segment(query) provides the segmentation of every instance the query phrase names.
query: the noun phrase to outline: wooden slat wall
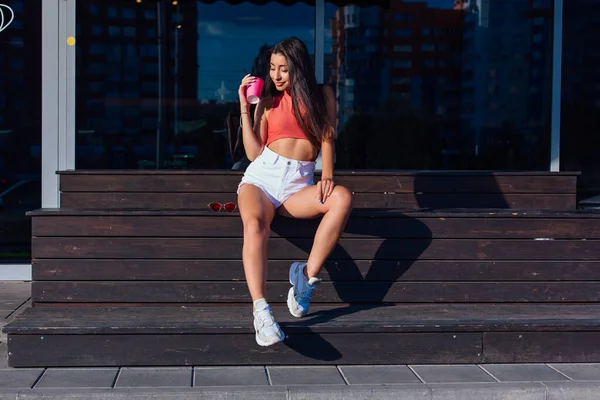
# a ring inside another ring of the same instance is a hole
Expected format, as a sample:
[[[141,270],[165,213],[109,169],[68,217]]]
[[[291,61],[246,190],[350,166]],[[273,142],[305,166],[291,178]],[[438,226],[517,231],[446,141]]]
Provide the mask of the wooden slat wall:
[[[381,172],[352,172],[342,171],[337,173],[336,183],[348,187],[354,194],[355,208],[395,208],[418,209],[471,208],[497,208],[559,210],[575,210],[577,174],[535,173],[484,173],[475,171],[426,173],[422,172],[389,173]],[[204,210],[209,202],[215,201],[224,202],[236,200],[236,191],[242,173],[225,171],[217,172],[174,171],[96,172],[79,171],[60,174],[61,208],[126,209]]]
[[[262,350],[255,346],[248,309],[250,300],[241,261],[242,225],[238,214],[205,212],[208,201],[234,201],[240,173],[178,171],[76,172],[61,173],[61,210],[42,210],[33,213],[33,273],[32,296],[34,307],[8,326],[10,367],[162,365],[368,364],[518,362],[595,362],[599,361],[597,309],[600,305],[600,214],[574,212],[576,173],[432,173],[340,172],[335,180],[355,192],[355,208],[423,209],[427,212],[411,212],[360,210],[353,212],[342,238],[325,266],[320,287],[315,292],[309,318],[297,320],[286,313],[289,263],[308,256],[318,221],[274,220],[269,247],[268,297],[289,336],[284,345]],[[430,211],[460,207],[462,211]],[[196,352],[198,342],[207,344]]]
[[[312,303],[434,303],[480,303],[547,302],[559,303],[592,302],[600,302],[600,282],[495,282],[491,283],[475,282],[458,283],[450,282],[404,282],[400,283],[384,282],[347,282],[339,283],[325,282],[313,294]],[[251,301],[245,282],[91,282],[37,281],[32,285],[32,297],[35,302],[110,303],[238,303]],[[281,303],[286,301],[290,284],[285,282],[268,282],[267,287],[270,303]]]
[[[183,335],[152,334],[112,335],[50,335],[43,333],[45,340],[39,340],[39,335],[12,335],[10,367],[69,367],[132,366],[265,365],[312,365],[333,364],[340,365],[437,364],[514,363],[566,363],[599,362],[600,354],[597,344],[600,339],[600,332],[566,332],[409,333],[323,333],[318,335],[297,333],[289,336],[283,345],[258,350],[253,334]]]
[[[350,364],[385,364],[400,360],[404,363],[477,363],[481,361],[482,342],[480,333],[423,333],[419,334],[377,333],[366,334],[356,333],[335,334],[325,333],[320,335],[304,334],[295,334],[286,339],[285,345],[271,347],[267,349],[257,348],[253,334],[179,335],[45,335],[45,340],[40,340],[38,335],[13,335],[14,355],[11,355],[11,366],[40,366],[47,367],[67,365],[71,367],[86,366],[117,366],[230,365]],[[90,352],[94,353],[93,359],[89,356]]]
[[[351,239],[341,238],[339,245],[333,251],[329,258],[343,260],[407,260],[418,259],[441,260],[476,260],[480,259],[503,260],[596,260],[600,258],[600,240],[542,240],[525,242],[520,240],[502,239]],[[242,238],[126,238],[68,237],[55,238],[47,237],[34,237],[32,243],[33,254],[35,258],[127,259],[131,258],[164,259],[211,259],[240,260],[242,255]],[[306,259],[312,245],[313,238],[299,238],[293,240],[274,238],[269,241],[268,250],[269,258],[275,260]]]
[[[574,210],[576,205],[574,196],[570,194],[507,194],[500,196],[496,194],[458,194],[434,193],[418,195],[407,193],[355,193],[353,197],[354,208],[387,208],[414,209],[429,208],[433,209],[456,208],[499,208],[541,210]],[[207,205],[212,202],[237,202],[237,193],[173,193],[169,194],[159,193],[127,192],[61,192],[61,206],[65,208],[126,209],[199,210],[207,209]]]
[[[598,304],[490,304],[469,304],[337,305],[313,305],[308,318],[296,319],[288,314],[285,305],[274,305],[274,312],[287,335],[284,345],[260,348],[255,345],[247,304],[240,306],[205,305],[201,307],[161,306],[97,308],[49,307],[27,309],[5,328],[9,336],[9,367],[70,367],[155,365],[250,365],[303,364],[397,364],[529,362],[534,363],[557,362],[599,362],[600,353],[596,344],[600,336],[598,329]]]
[[[387,217],[384,213],[370,217],[353,215],[349,220],[343,234],[343,238],[410,238],[467,239],[471,238],[490,239],[550,238],[561,239],[600,238],[600,218],[567,218],[569,213],[560,218],[545,217],[537,218],[526,216],[520,219],[519,214],[494,217],[494,212],[454,217],[450,214],[440,214],[439,218],[434,215],[414,217],[409,213],[399,216],[396,212]],[[72,236],[99,237],[147,237],[240,238],[244,228],[238,213],[229,215],[205,213],[188,213],[182,216],[175,213],[141,213],[127,215],[123,213],[112,215],[108,213],[49,216],[33,219],[33,234],[38,237],[47,236],[53,237]],[[320,220],[290,220],[280,217],[276,217],[271,227],[272,238],[302,238],[313,237]]]
[[[600,260],[584,261],[526,261],[470,260],[383,260],[376,261],[361,260],[328,260],[320,276],[326,281],[348,282],[359,281],[395,281],[399,282],[424,281],[502,282],[518,281],[600,281]],[[245,281],[242,260],[207,260],[189,259],[181,260],[131,259],[61,259],[33,259],[33,280],[38,281],[205,281]],[[287,281],[290,262],[286,260],[270,260],[268,266],[270,281]]]
[[[314,296],[315,303],[439,302],[443,303],[486,302],[594,302],[600,301],[600,215],[540,213],[432,213],[402,214],[396,213],[368,214],[357,212],[351,217],[340,243],[333,252],[323,274],[325,280]],[[201,303],[210,302],[235,303],[249,301],[241,263],[242,227],[238,215],[202,213],[169,213],[119,212],[91,213],[82,211],[80,216],[75,212],[38,214],[33,216],[33,300],[37,303]],[[299,221],[280,218],[274,222],[269,246],[270,268],[268,288],[272,302],[284,302],[288,288],[287,270],[291,261],[306,259],[318,221]]]

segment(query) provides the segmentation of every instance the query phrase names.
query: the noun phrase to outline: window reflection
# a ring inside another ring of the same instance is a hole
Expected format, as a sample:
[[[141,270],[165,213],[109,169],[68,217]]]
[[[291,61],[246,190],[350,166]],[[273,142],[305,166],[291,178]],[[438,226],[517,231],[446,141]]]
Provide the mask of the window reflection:
[[[407,1],[391,0],[389,8],[325,5],[329,29],[326,43],[328,80],[335,88],[338,101],[338,168],[463,169],[547,169],[550,130],[552,38],[552,1],[536,2],[525,0],[457,0],[453,1],[433,0]]]
[[[561,170],[581,171],[579,182],[579,196],[581,200],[600,195],[600,124],[600,52],[597,42],[600,32],[600,1],[593,0],[589,1],[564,2],[563,23],[562,86],[561,109]],[[600,201],[597,196],[593,202],[597,208]]]
[[[30,262],[31,230],[31,221],[24,213],[41,206],[41,78],[41,4],[39,0],[15,0],[8,3],[14,13],[13,23],[5,25],[11,18],[11,12],[6,5],[2,7],[4,29],[0,33],[0,263]]]
[[[285,6],[277,2],[256,5],[249,2],[234,4],[224,1],[145,1],[138,3],[134,0],[79,0],[77,6],[77,25],[79,33],[77,57],[76,168],[81,169],[181,169],[228,169],[239,166],[244,155],[242,143],[237,140],[239,117],[238,86],[246,71],[261,76],[267,72],[264,56],[266,49],[288,36],[295,35],[304,41],[314,54],[314,7],[303,3]]]
[[[325,4],[325,82],[335,88],[337,99],[337,168],[370,169],[481,169],[546,170],[549,164],[552,46],[552,0],[390,0],[388,7],[354,5],[340,1]],[[240,79],[247,71],[259,76],[266,72],[264,54],[271,45],[292,34],[304,40],[314,54],[315,8],[303,2],[265,2],[191,1],[78,0],[76,168],[146,168],[243,168],[243,146],[237,139],[238,120],[237,91]]]

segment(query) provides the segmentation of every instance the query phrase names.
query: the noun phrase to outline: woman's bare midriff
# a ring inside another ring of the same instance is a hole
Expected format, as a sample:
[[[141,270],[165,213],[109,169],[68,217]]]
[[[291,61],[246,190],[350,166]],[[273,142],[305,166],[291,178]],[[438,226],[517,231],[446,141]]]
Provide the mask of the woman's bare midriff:
[[[307,139],[285,138],[281,138],[269,144],[269,149],[280,155],[289,159],[303,161],[312,161],[316,158],[312,144]]]

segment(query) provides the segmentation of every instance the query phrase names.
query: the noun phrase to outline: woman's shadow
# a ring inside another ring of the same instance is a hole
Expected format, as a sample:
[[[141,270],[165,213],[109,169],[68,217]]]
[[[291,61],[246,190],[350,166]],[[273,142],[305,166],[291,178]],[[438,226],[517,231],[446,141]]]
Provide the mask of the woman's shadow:
[[[332,282],[321,286],[332,285],[337,295],[339,304],[330,310],[311,312],[304,318],[287,325],[293,333],[284,342],[290,349],[312,360],[329,361],[339,360],[343,356],[337,349],[313,329],[337,318],[382,307],[393,306],[395,296],[390,291],[401,277],[409,270],[431,243],[431,232],[425,224],[408,213],[397,210],[354,210],[342,235],[342,244],[338,243],[329,257],[324,267]],[[312,241],[306,238],[313,238],[320,219],[312,220],[293,220],[278,216],[272,224],[272,231],[296,246],[308,255],[312,246]],[[358,252],[364,254],[368,259],[356,260],[350,255]],[[370,249],[374,240],[377,247],[373,255]],[[284,331],[287,324],[282,324]]]
[[[410,301],[409,294],[399,294],[402,278],[416,263],[431,244],[433,234],[425,222],[416,216],[414,212],[428,212],[473,209],[506,209],[510,206],[494,173],[456,174],[447,177],[437,172],[422,171],[415,174],[413,184],[414,207],[409,210],[393,209],[397,204],[393,201],[386,202],[391,209],[363,209],[355,210],[349,220],[342,236],[342,244],[337,244],[324,267],[341,304],[329,310],[311,312],[304,318],[288,325],[293,334],[284,342],[290,349],[311,360],[332,361],[341,359],[343,354],[314,330],[338,318],[379,308],[392,306],[396,303]],[[306,255],[310,252],[314,235],[320,220],[291,220],[278,216],[273,223],[272,230],[303,251]],[[370,246],[364,243],[373,240],[379,241],[379,246],[370,260],[355,259],[351,256],[358,253],[369,255]]]

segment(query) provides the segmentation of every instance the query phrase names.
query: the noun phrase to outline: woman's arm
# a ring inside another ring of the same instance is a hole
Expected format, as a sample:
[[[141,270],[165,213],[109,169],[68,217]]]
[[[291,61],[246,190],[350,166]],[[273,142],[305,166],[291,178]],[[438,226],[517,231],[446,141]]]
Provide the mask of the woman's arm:
[[[332,192],[334,187],[333,177],[335,152],[335,133],[336,111],[336,106],[334,93],[332,89],[329,85],[323,85],[323,92],[327,107],[327,113],[328,119],[331,125],[331,131],[322,142],[321,150],[322,162],[322,171],[320,183],[321,200],[323,203]]]
[[[322,143],[322,177],[332,179],[333,175],[335,151],[335,134],[336,112],[336,106],[334,93],[332,89],[329,85],[323,85],[323,92],[326,102],[328,119],[331,125],[331,132]]]
[[[266,99],[261,99],[256,108],[254,119],[254,127],[250,116],[249,105],[246,99],[245,93],[247,87],[255,78],[247,74],[243,79],[238,92],[240,101],[241,111],[241,120],[244,149],[247,157],[251,162],[260,155],[263,149],[266,138],[267,126],[265,107]]]
[[[269,100],[261,99],[256,108],[254,119],[254,127],[251,120],[249,110],[242,111],[242,131],[244,148],[248,159],[252,161],[261,154],[266,140],[267,124],[265,108],[265,103]]]

